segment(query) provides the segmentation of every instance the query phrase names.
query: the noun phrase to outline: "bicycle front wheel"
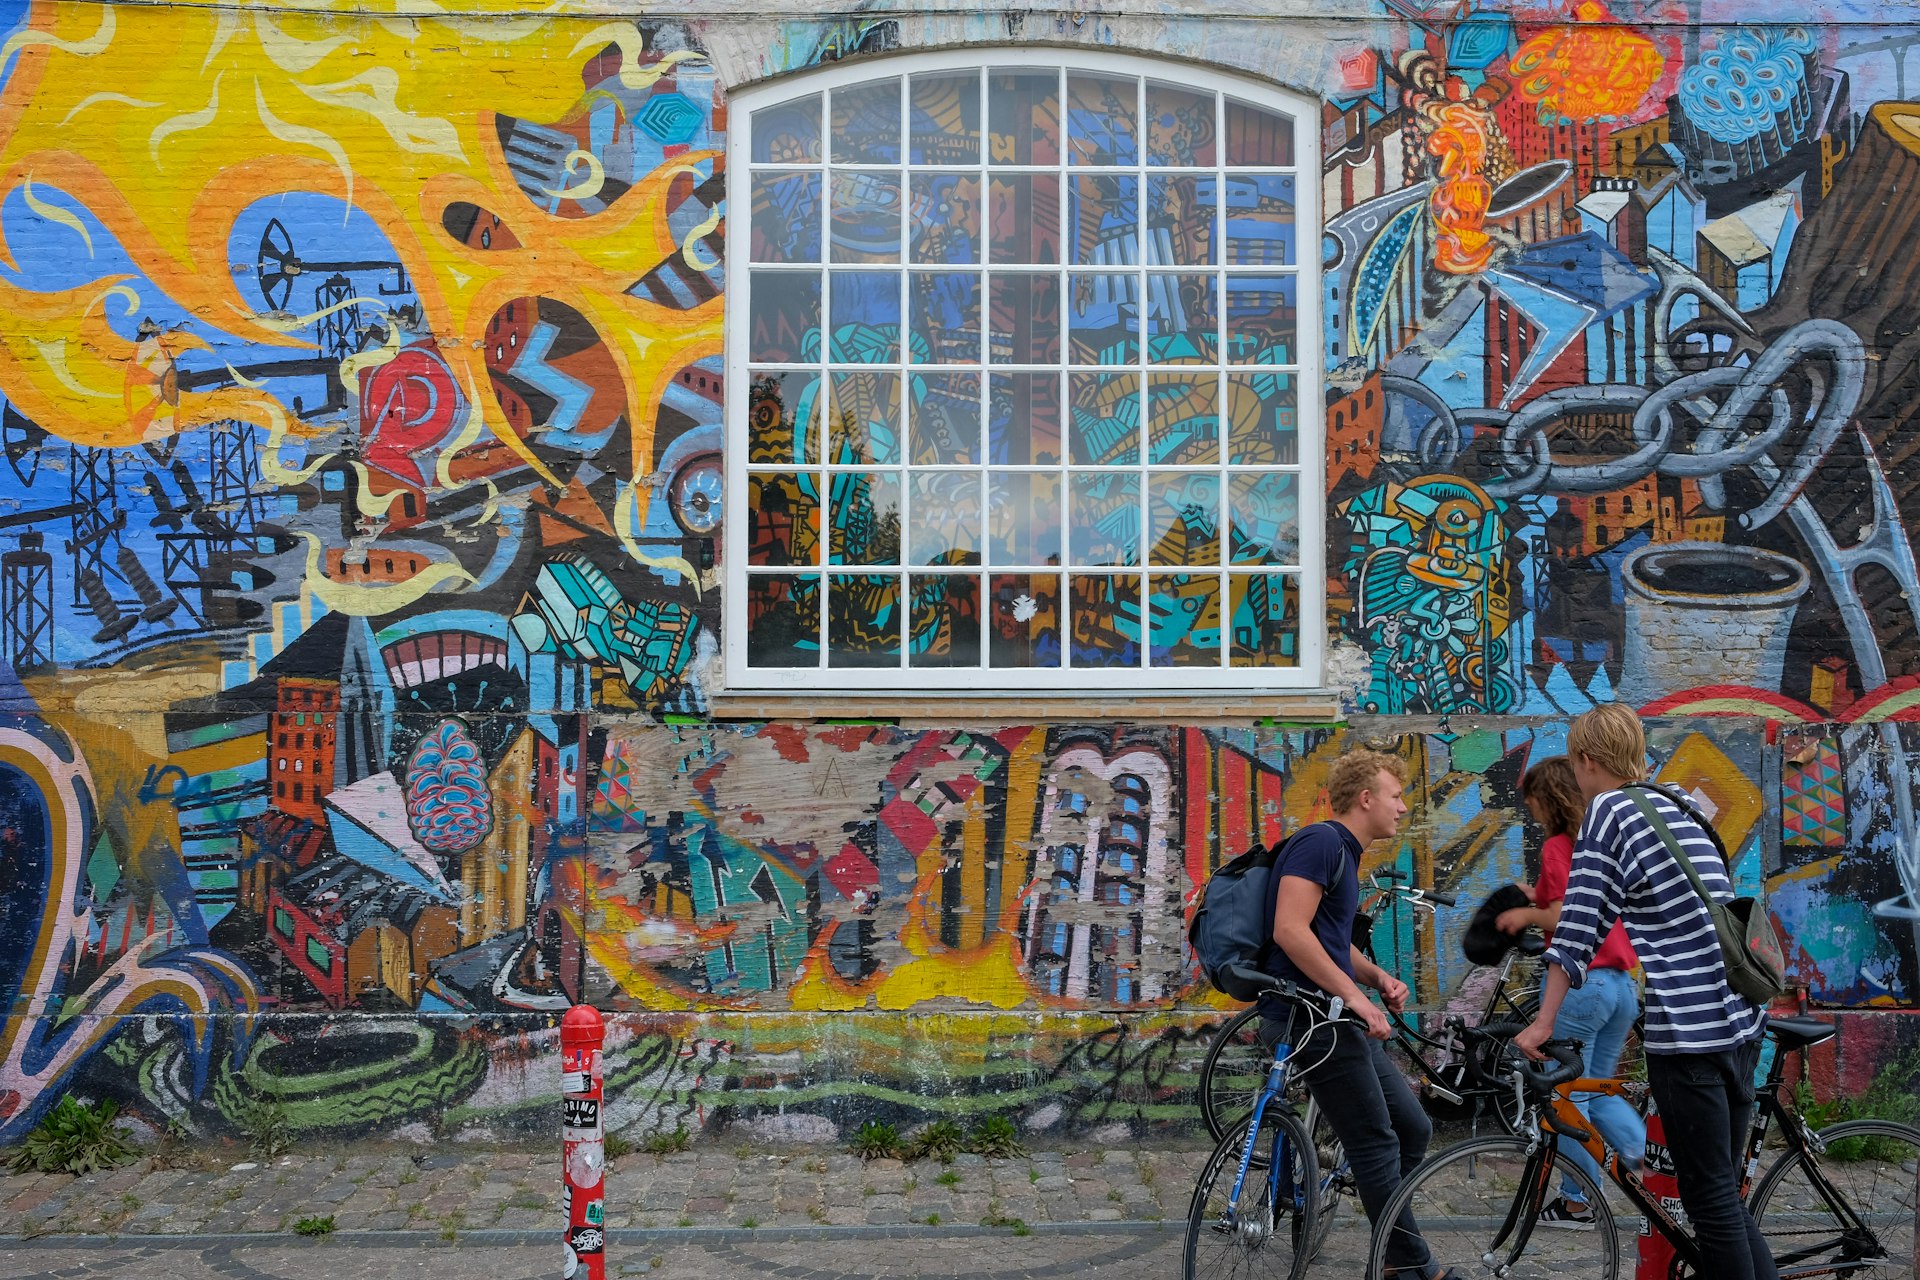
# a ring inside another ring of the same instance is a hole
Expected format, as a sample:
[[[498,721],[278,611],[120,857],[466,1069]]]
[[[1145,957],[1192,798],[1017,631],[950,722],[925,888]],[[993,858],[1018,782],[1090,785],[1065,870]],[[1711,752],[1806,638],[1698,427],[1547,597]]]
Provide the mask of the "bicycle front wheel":
[[[1594,1180],[1557,1152],[1542,1196],[1534,1197],[1527,1182],[1529,1155],[1525,1139],[1493,1135],[1458,1144],[1425,1161],[1406,1178],[1384,1212],[1384,1222],[1374,1235],[1367,1276],[1376,1279],[1420,1248],[1417,1237],[1423,1237],[1436,1274],[1449,1269],[1457,1280],[1498,1276],[1521,1280],[1573,1277],[1614,1280],[1619,1271],[1621,1242],[1611,1213]],[[1538,1211],[1540,1201],[1550,1202],[1569,1179],[1594,1211],[1594,1226],[1579,1230],[1535,1223],[1518,1260],[1512,1257],[1522,1214]]]
[[[1255,1148],[1258,1157],[1243,1177],[1236,1199],[1234,1187],[1250,1117],[1235,1127],[1216,1146],[1202,1170],[1190,1205],[1183,1261],[1183,1280],[1297,1280],[1305,1271],[1318,1242],[1319,1177],[1313,1148],[1300,1118],[1276,1104],[1263,1113]],[[1282,1171],[1276,1179],[1271,1172],[1276,1165]]]
[[[1920,1129],[1891,1121],[1863,1120],[1834,1124],[1818,1132],[1826,1151],[1817,1158],[1818,1180],[1806,1153],[1792,1149],[1769,1168],[1750,1195],[1749,1206],[1781,1271],[1816,1264],[1833,1264],[1837,1275],[1913,1276],[1916,1204],[1916,1170],[1920,1168]]]
[[[1274,1054],[1259,1041],[1260,1017],[1257,1003],[1236,1015],[1215,1034],[1202,1065],[1198,1090],[1203,1118],[1209,1133],[1219,1142],[1251,1115],[1256,1097],[1263,1088]]]

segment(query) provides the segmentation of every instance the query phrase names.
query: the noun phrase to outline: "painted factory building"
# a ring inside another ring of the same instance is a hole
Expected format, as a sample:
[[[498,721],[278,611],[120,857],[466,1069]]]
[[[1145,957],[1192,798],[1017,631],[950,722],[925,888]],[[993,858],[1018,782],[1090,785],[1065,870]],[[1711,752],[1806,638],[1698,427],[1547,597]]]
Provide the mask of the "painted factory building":
[[[1790,26],[1753,1],[1455,5],[1378,0],[1057,9],[850,9],[820,18],[616,3],[117,5],[8,0],[0,33],[0,947],[12,1002],[0,1064],[0,1140],[19,1136],[66,1090],[116,1097],[146,1122],[231,1134],[250,1098],[277,1098],[303,1134],[514,1136],[550,1121],[559,1011],[588,999],[611,1015],[610,1127],[835,1139],[863,1121],[1010,1114],[1026,1134],[1071,1137],[1192,1126],[1198,1059],[1222,1012],[1183,945],[1193,895],[1219,862],[1323,814],[1326,765],[1352,743],[1387,744],[1412,767],[1413,823],[1372,861],[1460,895],[1460,907],[1380,931],[1425,1009],[1446,1009],[1469,976],[1456,941],[1474,902],[1527,872],[1535,846],[1515,786],[1583,708],[1624,699],[1646,716],[1659,777],[1695,793],[1791,941],[1793,1002],[1843,1023],[1815,1067],[1823,1090],[1920,1075],[1919,580],[1910,532],[1920,520],[1920,112],[1905,77],[1920,31],[1830,3]]]

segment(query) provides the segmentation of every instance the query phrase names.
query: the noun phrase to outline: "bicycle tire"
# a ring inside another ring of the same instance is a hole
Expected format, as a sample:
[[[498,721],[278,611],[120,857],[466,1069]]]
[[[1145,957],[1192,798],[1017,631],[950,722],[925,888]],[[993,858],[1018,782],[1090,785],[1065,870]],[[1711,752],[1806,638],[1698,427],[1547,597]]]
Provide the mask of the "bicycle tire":
[[[1915,1214],[1915,1162],[1920,1160],[1920,1128],[1892,1121],[1858,1120],[1834,1124],[1818,1131],[1827,1153],[1817,1161],[1820,1171],[1874,1235],[1883,1256],[1911,1265],[1914,1254]],[[1750,1194],[1748,1205],[1781,1269],[1827,1261],[1840,1263],[1863,1258],[1861,1269],[1877,1275],[1913,1274],[1912,1270],[1887,1271],[1865,1265],[1864,1241],[1843,1241],[1832,1204],[1806,1176],[1806,1153],[1791,1148],[1768,1168]],[[1852,1270],[1843,1266],[1833,1273],[1844,1277]]]
[[[1254,1004],[1236,1015],[1216,1032],[1203,1061],[1197,1089],[1205,1128],[1218,1143],[1251,1115],[1256,1097],[1264,1086],[1272,1060],[1272,1052],[1259,1042],[1259,1006]]]
[[[1366,1276],[1373,1280],[1386,1275],[1388,1249],[1404,1236],[1398,1222],[1408,1212],[1431,1252],[1436,1274],[1450,1267],[1461,1279],[1495,1274],[1486,1260],[1493,1239],[1513,1209],[1529,1154],[1525,1138],[1491,1136],[1462,1142],[1431,1157],[1409,1174],[1386,1206],[1371,1245]],[[1591,1177],[1556,1151],[1546,1198],[1559,1194],[1559,1184],[1570,1177],[1593,1208],[1596,1226],[1590,1231],[1574,1231],[1535,1226],[1514,1269],[1501,1273],[1515,1277],[1576,1276],[1600,1280],[1618,1280],[1621,1250],[1619,1234],[1604,1195]]]
[[[1216,1144],[1198,1178],[1190,1205],[1182,1263],[1184,1280],[1301,1280],[1322,1237],[1318,1231],[1319,1197],[1311,1193],[1285,1198],[1284,1204],[1274,1205],[1266,1166],[1283,1140],[1295,1157],[1289,1162],[1296,1185],[1313,1189],[1319,1182],[1314,1150],[1299,1117],[1283,1105],[1272,1105],[1263,1114],[1255,1149],[1265,1157],[1247,1171],[1238,1206],[1232,1204],[1232,1189],[1250,1116]]]

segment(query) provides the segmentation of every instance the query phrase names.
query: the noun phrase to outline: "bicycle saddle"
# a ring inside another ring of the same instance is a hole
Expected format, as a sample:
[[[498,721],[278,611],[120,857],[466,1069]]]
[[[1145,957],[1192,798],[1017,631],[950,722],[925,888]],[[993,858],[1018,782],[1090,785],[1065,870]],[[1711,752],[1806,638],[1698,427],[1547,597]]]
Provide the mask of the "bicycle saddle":
[[[1774,1036],[1783,1050],[1799,1049],[1826,1041],[1837,1033],[1837,1027],[1833,1024],[1809,1017],[1773,1017],[1768,1019],[1767,1032]]]

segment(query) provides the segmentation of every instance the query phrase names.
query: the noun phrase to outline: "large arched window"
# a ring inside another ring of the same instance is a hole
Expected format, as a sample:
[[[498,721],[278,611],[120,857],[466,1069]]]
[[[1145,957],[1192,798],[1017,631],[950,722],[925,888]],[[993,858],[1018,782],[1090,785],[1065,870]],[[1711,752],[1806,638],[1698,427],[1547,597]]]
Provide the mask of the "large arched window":
[[[1320,243],[1317,145],[1311,104],[1253,82],[1133,57],[1049,50],[993,50],[908,57],[820,71],[735,94],[729,206],[727,656],[733,688],[864,690],[1286,688],[1317,684],[1324,624],[1318,288],[1302,258]]]

